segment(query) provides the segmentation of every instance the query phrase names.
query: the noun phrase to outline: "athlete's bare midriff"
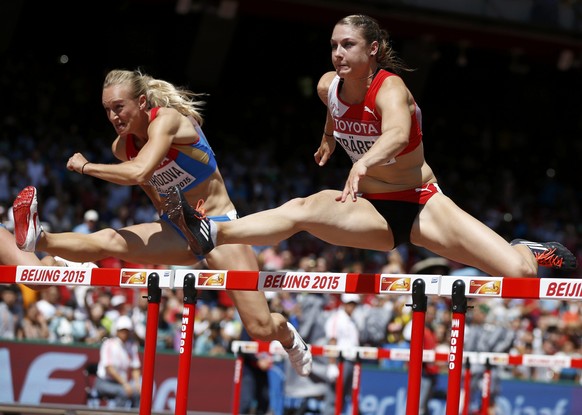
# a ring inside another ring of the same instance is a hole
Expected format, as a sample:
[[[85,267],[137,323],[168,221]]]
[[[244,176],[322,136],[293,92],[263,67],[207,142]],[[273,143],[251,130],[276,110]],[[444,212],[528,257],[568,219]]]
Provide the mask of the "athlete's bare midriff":
[[[228,194],[222,177],[218,169],[208,178],[208,179],[194,187],[185,193],[186,198],[191,206],[195,208],[200,199],[204,199],[204,208],[208,216],[218,215],[222,215],[236,208],[231,201]]]
[[[415,188],[427,183],[434,183],[437,181],[430,166],[425,162],[423,154],[423,146],[422,142],[418,147],[411,152],[402,156],[396,157],[396,162],[388,165],[369,168],[367,176],[361,179],[359,185],[359,191],[363,193],[381,193],[401,191]]]

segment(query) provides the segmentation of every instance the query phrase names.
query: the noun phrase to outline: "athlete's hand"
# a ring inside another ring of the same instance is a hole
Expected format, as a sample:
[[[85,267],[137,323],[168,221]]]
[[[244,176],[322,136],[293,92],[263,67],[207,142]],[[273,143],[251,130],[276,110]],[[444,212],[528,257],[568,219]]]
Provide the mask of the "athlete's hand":
[[[71,171],[75,171],[81,174],[83,166],[89,161],[80,153],[75,153],[74,155],[70,157],[67,163],[67,169]]]
[[[360,160],[353,165],[345,184],[344,188],[341,195],[336,198],[336,202],[337,201],[345,202],[349,196],[354,203],[357,199],[357,195],[359,190],[359,181],[367,175],[367,167]]]
[[[324,137],[320,145],[316,152],[315,152],[314,156],[316,163],[320,166],[324,166],[330,158],[333,153],[335,149],[336,143],[335,139],[332,137]]]

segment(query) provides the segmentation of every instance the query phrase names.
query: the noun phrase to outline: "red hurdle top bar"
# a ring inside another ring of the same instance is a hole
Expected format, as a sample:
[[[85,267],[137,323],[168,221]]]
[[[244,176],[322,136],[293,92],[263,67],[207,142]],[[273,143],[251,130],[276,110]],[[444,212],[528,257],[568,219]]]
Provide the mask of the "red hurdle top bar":
[[[190,274],[195,277],[195,288],[206,290],[283,291],[297,292],[328,293],[384,294],[395,295],[411,294],[414,280],[423,279],[425,283],[425,295],[450,296],[454,282],[462,279],[465,283],[467,297],[574,300],[582,300],[582,280],[571,278],[514,278],[479,276],[459,276],[403,274],[367,274],[327,272],[323,273],[283,271],[279,272],[257,271],[179,269],[175,270],[157,269],[93,268],[0,265],[0,284],[19,283],[33,285],[99,286],[141,288],[147,287],[149,276],[155,273],[159,276],[159,288],[179,288],[184,286],[184,277]]]

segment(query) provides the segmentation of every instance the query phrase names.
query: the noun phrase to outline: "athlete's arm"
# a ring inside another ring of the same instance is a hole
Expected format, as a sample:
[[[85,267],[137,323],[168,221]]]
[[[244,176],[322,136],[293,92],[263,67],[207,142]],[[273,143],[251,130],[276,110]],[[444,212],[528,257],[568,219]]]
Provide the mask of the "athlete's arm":
[[[117,164],[104,164],[89,162],[83,169],[83,173],[107,181],[121,185],[138,185],[147,183],[152,176],[157,166],[162,162],[170,147],[180,124],[180,120],[181,114],[174,110],[168,109],[169,111],[159,112],[157,118],[150,123],[147,131],[148,139],[135,158],[123,161]],[[67,166],[71,170],[81,171],[73,166],[80,164],[73,159],[81,154],[78,153],[72,157]]]
[[[396,156],[408,145],[411,126],[411,110],[410,102],[411,96],[403,81],[398,76],[392,76],[385,79],[376,97],[376,106],[382,118],[381,128],[382,132],[380,136],[372,146],[352,167],[341,195],[336,200],[344,202],[350,197],[355,202],[359,189],[359,181],[367,175],[369,168],[385,164]]]
[[[320,79],[317,86],[317,92],[319,97],[327,108],[326,115],[326,120],[320,145],[314,155],[315,160],[318,165],[321,166],[325,165],[335,150],[336,142],[334,137],[325,134],[333,134],[334,126],[334,122],[328,107],[328,93],[330,84],[335,76],[335,72],[326,72]]]
[[[398,155],[408,145],[411,127],[411,117],[413,109],[410,104],[411,95],[401,78],[395,76],[391,76],[385,79],[376,97],[376,106],[381,116],[382,120],[381,129],[382,133],[371,148],[366,152],[358,162],[367,168],[384,164],[388,162]]]

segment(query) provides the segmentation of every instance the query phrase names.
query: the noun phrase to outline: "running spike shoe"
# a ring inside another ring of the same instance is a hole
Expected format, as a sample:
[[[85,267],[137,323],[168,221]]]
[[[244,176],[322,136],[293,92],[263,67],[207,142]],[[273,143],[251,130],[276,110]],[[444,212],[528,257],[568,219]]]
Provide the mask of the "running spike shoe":
[[[515,239],[509,243],[513,246],[519,244],[528,246],[534,255],[537,261],[539,266],[548,267],[561,270],[575,270],[577,267],[577,260],[575,255],[564,246],[557,242],[547,242],[543,243],[530,241],[522,239]]]
[[[197,255],[206,255],[215,247],[211,237],[211,225],[210,220],[206,217],[203,205],[204,201],[201,199],[198,203],[196,209],[192,208],[185,198],[183,193],[178,186],[172,186],[168,192],[166,197],[164,209],[168,216],[171,222],[175,224],[184,234],[193,253]]]
[[[28,252],[35,252],[36,243],[42,232],[42,228],[38,216],[37,208],[38,204],[37,199],[37,189],[33,186],[27,186],[18,194],[13,204],[14,226],[14,231],[16,243],[19,249]]]

